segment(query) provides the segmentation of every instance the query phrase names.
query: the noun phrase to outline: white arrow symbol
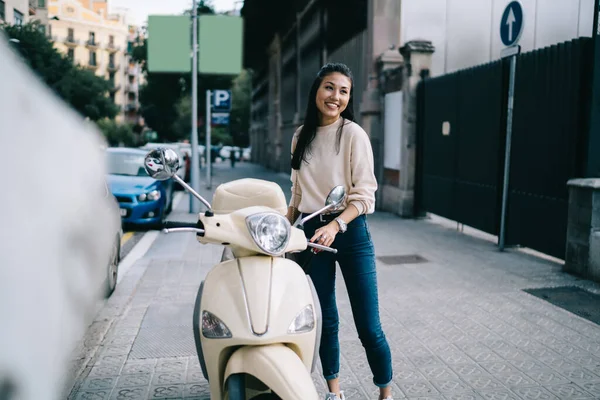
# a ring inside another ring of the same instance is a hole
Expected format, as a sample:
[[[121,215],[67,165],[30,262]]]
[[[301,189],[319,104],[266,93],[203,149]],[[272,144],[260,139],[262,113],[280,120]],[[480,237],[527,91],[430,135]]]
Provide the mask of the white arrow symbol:
[[[508,36],[509,42],[512,42],[513,38],[513,25],[516,21],[515,15],[514,14],[512,6],[509,11],[509,14],[506,23],[508,26],[509,31],[508,32]]]

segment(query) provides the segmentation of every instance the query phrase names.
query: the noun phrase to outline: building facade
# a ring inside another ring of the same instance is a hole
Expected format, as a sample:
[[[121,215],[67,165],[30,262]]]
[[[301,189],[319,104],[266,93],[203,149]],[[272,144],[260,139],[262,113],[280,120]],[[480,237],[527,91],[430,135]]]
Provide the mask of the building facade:
[[[19,25],[29,22],[30,6],[30,0],[0,0],[0,21],[6,23],[13,25]]]
[[[285,3],[278,0],[245,0],[242,12],[245,22],[244,67],[254,69],[250,136],[253,149],[252,160],[269,168],[286,173],[290,171],[290,147],[293,134],[302,123],[309,89],[319,68],[327,62],[343,62],[351,68],[354,74],[353,94],[355,117],[371,138],[375,161],[375,170],[380,189],[377,194],[377,207],[396,212],[404,207],[397,206],[414,195],[414,174],[417,155],[415,151],[416,85],[423,76],[440,75],[495,60],[500,57],[500,20],[503,10],[512,0],[291,0]],[[520,0],[525,14],[521,44],[525,52],[592,34],[594,0],[555,1],[551,0]]]
[[[125,84],[125,103],[124,120],[130,124],[145,126],[144,122],[140,112],[140,89],[145,83],[145,78],[141,66],[134,61],[130,55],[134,46],[142,43],[144,39],[144,31],[136,26],[130,25],[128,28],[127,57],[127,62]]]
[[[117,14],[109,14],[107,0],[48,0],[49,32],[56,48],[62,53],[66,55],[75,63],[94,72],[98,76],[107,79],[112,85],[110,97],[121,110],[118,120],[123,121],[127,112],[129,105],[127,93],[128,87],[128,74],[129,56],[127,52],[129,35],[129,28],[123,15]]]
[[[432,42],[436,50],[432,57],[431,76],[441,75],[499,59],[503,46],[499,35],[502,13],[511,0],[418,0],[418,1],[401,1],[400,44],[417,39],[425,39]],[[544,0],[519,0],[523,10],[523,31],[519,43],[524,53],[580,37],[592,37],[594,0],[572,0],[566,1]]]

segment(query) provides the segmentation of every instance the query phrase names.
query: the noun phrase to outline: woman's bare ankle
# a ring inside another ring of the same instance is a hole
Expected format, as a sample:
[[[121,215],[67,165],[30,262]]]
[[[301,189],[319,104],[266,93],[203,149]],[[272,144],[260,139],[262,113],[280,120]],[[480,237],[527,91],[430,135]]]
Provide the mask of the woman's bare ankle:
[[[391,398],[392,394],[391,386],[386,386],[388,387],[380,388],[380,393],[379,400],[384,400],[388,398],[388,397]]]
[[[330,393],[333,393],[340,398],[341,398],[341,391],[339,382],[339,378],[335,378],[327,381],[328,388]]]

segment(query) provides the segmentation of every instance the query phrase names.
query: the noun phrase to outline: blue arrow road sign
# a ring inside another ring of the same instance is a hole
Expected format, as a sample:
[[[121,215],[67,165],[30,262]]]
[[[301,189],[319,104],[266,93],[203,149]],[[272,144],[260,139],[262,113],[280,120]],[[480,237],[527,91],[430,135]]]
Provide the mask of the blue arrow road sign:
[[[519,40],[523,30],[524,22],[522,5],[517,1],[513,1],[508,4],[503,13],[500,25],[500,34],[502,42],[506,46],[511,46],[516,44]]]

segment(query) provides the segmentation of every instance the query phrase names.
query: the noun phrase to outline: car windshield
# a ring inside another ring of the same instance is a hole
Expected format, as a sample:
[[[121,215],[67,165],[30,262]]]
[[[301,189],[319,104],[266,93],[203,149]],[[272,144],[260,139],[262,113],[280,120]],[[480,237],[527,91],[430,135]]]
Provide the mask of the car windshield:
[[[108,174],[131,176],[148,176],[148,175],[144,167],[144,156],[139,154],[125,153],[107,152],[107,164]]]

